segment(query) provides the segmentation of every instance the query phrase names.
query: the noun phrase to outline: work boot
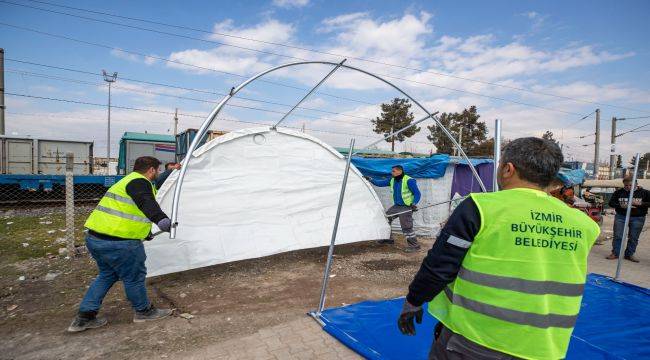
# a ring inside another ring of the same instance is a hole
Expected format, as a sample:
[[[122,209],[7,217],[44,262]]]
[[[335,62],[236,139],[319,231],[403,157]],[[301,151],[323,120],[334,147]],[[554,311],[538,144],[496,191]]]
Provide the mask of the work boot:
[[[77,315],[67,330],[68,332],[73,333],[84,331],[90,329],[98,328],[107,324],[107,320],[105,318],[97,317],[88,318]]]
[[[422,247],[418,244],[414,245],[408,245],[405,249],[404,247],[404,252],[409,253],[413,253],[419,251],[421,248]]]
[[[619,258],[618,257],[616,254],[612,253],[606,257],[606,259],[610,260],[614,260]]]
[[[637,263],[641,262],[635,257],[632,255],[628,255],[630,256],[625,256],[624,259]]]
[[[152,303],[149,308],[143,311],[136,311],[134,317],[133,322],[137,323],[161,319],[167,317],[171,315],[173,311],[170,309],[157,309]]]
[[[378,240],[377,242],[378,244],[387,245],[392,245],[394,244],[394,240],[390,239],[384,239],[382,240]]]

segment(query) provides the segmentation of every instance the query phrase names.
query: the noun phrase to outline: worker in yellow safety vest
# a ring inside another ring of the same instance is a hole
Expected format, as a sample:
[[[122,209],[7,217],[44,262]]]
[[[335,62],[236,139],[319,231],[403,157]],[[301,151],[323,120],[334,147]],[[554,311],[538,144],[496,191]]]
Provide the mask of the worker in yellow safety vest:
[[[88,289],[80,305],[77,315],[68,329],[69,332],[78,332],[106,325],[108,320],[97,316],[103,299],[113,284],[119,280],[123,282],[125,293],[135,312],[133,322],[139,322],[160,319],[170,315],[172,310],[156,308],[148,299],[145,284],[146,271],[145,262],[146,257],[142,240],[149,237],[151,233],[152,223],[156,223],[159,229],[170,232],[171,222],[155,200],[156,190],[152,182],[158,176],[160,161],[153,157],[145,156],[136,159],[132,172],[110,187],[88,218],[85,224],[87,230],[86,246],[97,265],[99,273]]]
[[[588,254],[600,231],[598,225],[580,210],[570,208],[544,191],[559,170],[563,157],[560,148],[551,141],[530,137],[513,140],[505,147],[498,168],[498,181],[501,191],[473,194],[456,208],[443,228],[410,285],[398,323],[399,330],[406,335],[416,334],[414,320],[421,322],[424,302],[428,302],[428,311],[439,321],[429,359],[560,359],[565,357],[571,336],[580,308],[587,271]]]

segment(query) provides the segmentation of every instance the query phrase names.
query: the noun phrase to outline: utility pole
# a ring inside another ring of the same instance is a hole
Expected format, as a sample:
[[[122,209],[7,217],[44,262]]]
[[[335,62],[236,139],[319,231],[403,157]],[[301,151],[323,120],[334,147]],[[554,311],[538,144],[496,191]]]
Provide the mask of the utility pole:
[[[116,81],[117,77],[117,72],[115,72],[111,75],[104,70],[102,70],[104,79],[108,84],[108,104],[107,139],[107,146],[106,144],[107,150],[106,160],[107,166],[107,175],[108,173],[108,167],[110,164],[110,145],[111,141],[110,132],[111,107],[111,84]]]
[[[598,179],[599,167],[599,159],[600,137],[600,109],[596,109],[596,120],[595,141],[594,164],[594,169],[593,173],[594,179]]]
[[[459,131],[458,143],[462,146],[462,142],[463,128],[461,127]],[[459,151],[456,147],[454,150],[454,155],[457,156],[459,155]]]
[[[615,173],[616,154],[615,154],[616,132],[616,124],[617,120],[616,117],[612,117],[611,132],[611,143],[610,164],[610,179],[614,179]]]
[[[174,120],[174,136],[176,139],[178,127],[178,108],[175,109]]]
[[[5,95],[4,72],[4,49],[0,47],[0,135],[5,135]]]

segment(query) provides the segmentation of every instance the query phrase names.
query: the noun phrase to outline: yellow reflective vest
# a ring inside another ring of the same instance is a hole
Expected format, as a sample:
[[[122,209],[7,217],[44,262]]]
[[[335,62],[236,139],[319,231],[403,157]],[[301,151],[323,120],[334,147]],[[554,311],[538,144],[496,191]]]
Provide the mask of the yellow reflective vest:
[[[414,196],[410,189],[408,187],[408,180],[412,178],[405,174],[404,174],[401,181],[401,196],[403,201],[406,206],[409,206],[413,204]],[[394,199],[394,185],[395,179],[391,178],[389,185],[391,192],[391,199]]]
[[[149,235],[152,226],[151,222],[136,205],[126,191],[126,187],[128,183],[135,179],[142,178],[149,181],[146,177],[136,172],[132,172],[109,188],[96,207],[90,215],[84,225],[86,228],[102,234],[127,239],[144,239]],[[155,188],[151,183],[153,196],[157,193]]]
[[[457,278],[428,304],[429,312],[451,330],[485,347],[525,359],[560,359],[565,357],[569,342],[580,308],[587,271],[587,256],[600,231],[599,226],[584,213],[541,191],[520,188],[496,192],[471,195],[480,213],[481,226],[463,261]]]

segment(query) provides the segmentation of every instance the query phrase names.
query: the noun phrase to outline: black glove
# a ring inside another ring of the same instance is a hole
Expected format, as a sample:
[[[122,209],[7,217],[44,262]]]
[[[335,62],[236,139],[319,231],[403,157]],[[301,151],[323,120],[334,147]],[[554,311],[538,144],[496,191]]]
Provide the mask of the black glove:
[[[164,218],[157,223],[157,225],[159,229],[165,232],[170,232],[171,226],[171,220],[168,218]]]
[[[371,181],[371,178],[369,176],[365,176],[364,174],[363,178],[368,181]]]
[[[410,206],[410,207],[413,213],[414,212],[418,211],[418,209],[416,205],[414,204]]]
[[[415,329],[414,318],[418,325],[422,323],[423,310],[421,306],[414,306],[409,303],[405,299],[402,311],[398,320],[398,327],[400,331],[403,335],[413,336],[416,332]]]

